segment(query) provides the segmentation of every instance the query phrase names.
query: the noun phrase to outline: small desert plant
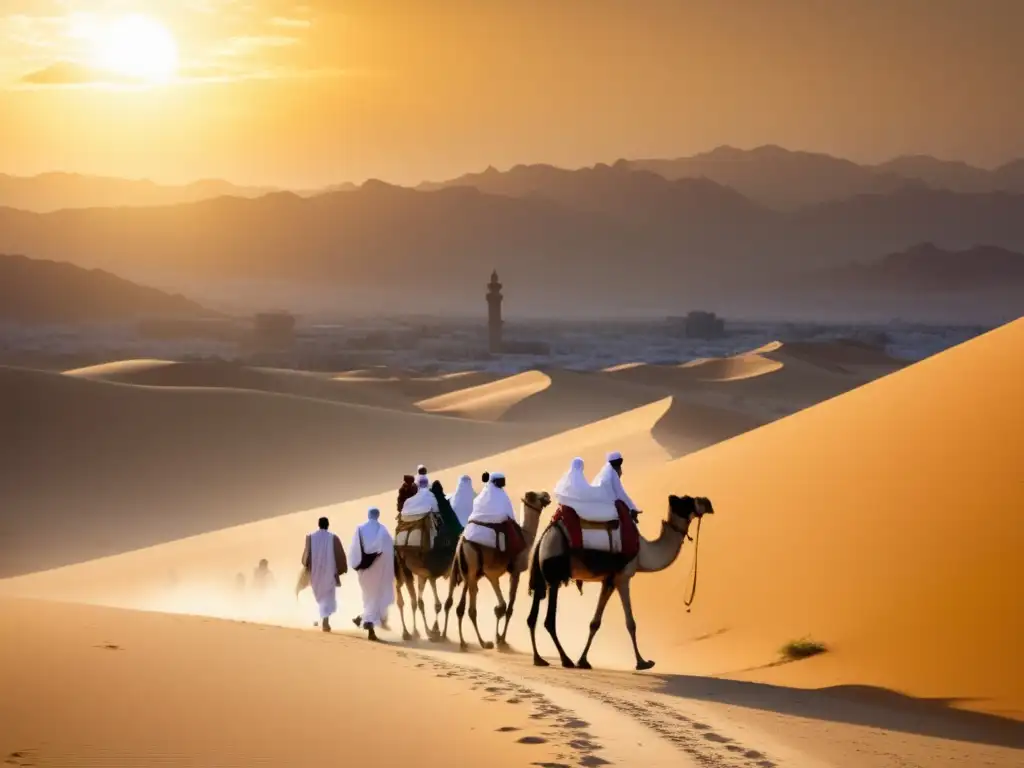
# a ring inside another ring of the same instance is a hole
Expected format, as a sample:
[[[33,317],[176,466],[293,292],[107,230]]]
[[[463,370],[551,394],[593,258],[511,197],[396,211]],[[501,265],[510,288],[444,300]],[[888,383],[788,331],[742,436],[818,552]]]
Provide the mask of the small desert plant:
[[[828,651],[827,647],[823,644],[807,638],[787,642],[780,650],[781,655],[788,661],[794,661],[811,657]]]

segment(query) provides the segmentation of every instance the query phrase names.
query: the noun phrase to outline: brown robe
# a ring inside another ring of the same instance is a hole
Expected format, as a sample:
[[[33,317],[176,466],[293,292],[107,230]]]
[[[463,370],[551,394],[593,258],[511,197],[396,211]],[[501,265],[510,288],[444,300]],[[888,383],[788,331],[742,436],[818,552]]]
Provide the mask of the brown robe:
[[[398,490],[397,503],[397,511],[401,512],[406,501],[417,494],[418,490],[414,477],[406,474],[403,478],[403,483]]]
[[[295,590],[297,595],[303,589],[310,585],[311,563],[311,548],[310,535],[306,535],[304,549],[301,562],[303,567],[299,575]],[[348,567],[346,555],[342,543],[337,535],[333,533],[333,545],[336,568],[335,583],[340,586],[340,576],[347,573]]]

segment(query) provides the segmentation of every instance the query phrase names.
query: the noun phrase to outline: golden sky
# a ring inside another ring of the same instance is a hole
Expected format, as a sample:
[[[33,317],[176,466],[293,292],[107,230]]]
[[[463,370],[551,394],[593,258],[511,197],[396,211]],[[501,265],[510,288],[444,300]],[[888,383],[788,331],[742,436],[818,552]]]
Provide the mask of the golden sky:
[[[0,172],[26,175],[54,169],[178,182],[214,176],[244,183],[309,186],[373,177],[408,183],[526,161],[575,166],[626,158],[688,155],[724,144],[747,147],[770,143],[873,161],[920,152],[990,165],[1024,154],[1024,0],[307,0],[0,0]],[[166,65],[168,38],[177,65],[169,76],[148,78]],[[115,66],[137,59],[143,82]]]

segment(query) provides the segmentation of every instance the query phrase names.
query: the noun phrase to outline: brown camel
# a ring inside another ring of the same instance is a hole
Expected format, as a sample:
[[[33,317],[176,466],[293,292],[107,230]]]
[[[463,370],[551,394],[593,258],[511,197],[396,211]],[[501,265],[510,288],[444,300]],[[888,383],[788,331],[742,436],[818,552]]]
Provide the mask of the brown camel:
[[[435,639],[440,635],[439,618],[442,607],[437,586],[437,579],[448,577],[451,566],[450,559],[438,557],[441,553],[408,547],[395,547],[396,600],[402,623],[403,641],[421,637],[417,625],[417,608],[422,616],[425,630],[431,639]],[[435,619],[433,628],[429,628],[425,612],[424,593],[428,581],[434,594]],[[404,610],[405,603],[402,592],[403,585],[409,594],[412,611],[413,629],[412,634],[408,631],[405,619]]]
[[[647,541],[641,535],[639,553],[628,561],[621,555],[597,551],[570,552],[569,540],[562,523],[552,524],[542,533],[533,554],[530,566],[529,588],[534,598],[527,621],[530,631],[535,666],[549,666],[537,651],[535,632],[541,602],[547,595],[548,603],[544,625],[554,642],[564,667],[590,669],[587,655],[601,623],[602,615],[613,592],[618,591],[635,653],[637,671],[654,667],[653,661],[643,659],[637,647],[636,626],[630,599],[630,581],[635,574],[662,571],[675,562],[686,538],[692,521],[714,511],[708,498],[670,495],[668,499],[668,518],[663,522],[660,536],[655,541]],[[601,591],[585,648],[576,666],[566,654],[556,634],[557,597],[559,588],[568,584],[570,580],[602,583]]]
[[[462,593],[456,612],[458,619],[460,646],[465,651],[468,647],[462,632],[462,620],[466,612],[467,594],[469,598],[468,614],[481,646],[486,649],[494,648],[495,643],[484,641],[477,624],[477,600],[479,579],[484,576],[493,587],[498,603],[494,610],[496,618],[496,642],[499,647],[507,647],[506,635],[515,604],[520,576],[529,566],[530,550],[536,538],[542,511],[552,502],[548,493],[529,491],[522,498],[523,520],[522,528],[526,546],[514,559],[510,559],[507,553],[500,552],[495,548],[480,546],[461,537],[458,542],[449,580],[449,594],[445,604],[445,624],[440,639],[447,638],[448,619],[453,603],[454,591],[460,583],[464,584]],[[507,605],[501,590],[500,578],[507,573],[510,577],[510,593]],[[505,621],[503,630],[500,623],[503,617]]]

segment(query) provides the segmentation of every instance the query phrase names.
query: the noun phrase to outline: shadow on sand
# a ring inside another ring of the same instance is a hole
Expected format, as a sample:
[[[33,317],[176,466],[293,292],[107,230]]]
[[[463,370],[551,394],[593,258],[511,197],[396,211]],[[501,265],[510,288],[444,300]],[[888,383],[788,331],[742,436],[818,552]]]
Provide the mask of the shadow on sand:
[[[1007,717],[955,709],[955,703],[971,700],[959,698],[921,699],[886,689],[868,686],[846,685],[813,690],[717,678],[681,675],[650,675],[661,683],[653,691],[682,698],[720,703],[811,719],[871,727],[939,738],[1020,749],[1024,749],[1024,723]]]
[[[634,691],[664,694],[697,701],[713,702],[814,720],[861,726],[937,738],[1024,750],[1024,723],[1008,717],[956,709],[956,703],[972,701],[967,698],[943,698],[921,699],[879,687],[848,685],[817,689],[804,689],[712,677],[605,670],[568,670],[553,667],[537,672],[553,685],[572,687],[574,682],[590,679]],[[434,643],[424,638],[408,642],[387,642],[396,649],[432,651],[454,656],[464,655],[456,641]],[[530,665],[530,655],[519,648],[510,648],[506,652],[482,651],[474,641],[467,652],[499,657],[514,665],[536,669]]]

